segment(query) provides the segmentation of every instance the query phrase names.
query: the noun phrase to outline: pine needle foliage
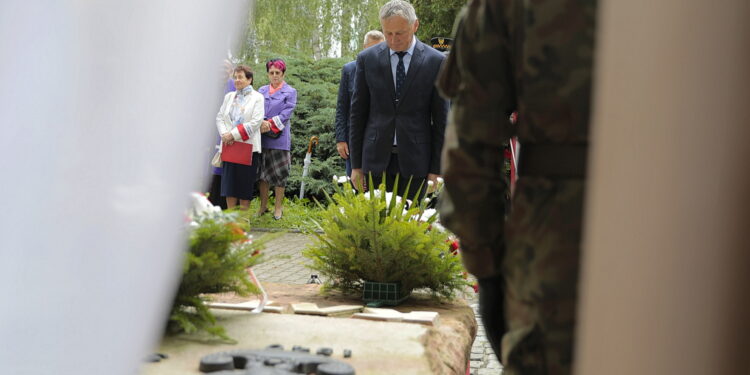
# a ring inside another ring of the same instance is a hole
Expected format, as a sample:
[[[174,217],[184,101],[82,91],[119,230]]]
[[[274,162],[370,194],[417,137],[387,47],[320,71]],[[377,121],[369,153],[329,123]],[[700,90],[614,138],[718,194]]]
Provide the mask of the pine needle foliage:
[[[437,215],[428,218],[424,215],[426,202],[417,198],[412,203],[385,192],[384,185],[367,192],[355,192],[347,183],[345,187],[336,187],[334,195],[326,195],[329,204],[327,208],[320,206],[323,211],[321,220],[316,223],[324,234],[316,234],[317,240],[302,253],[313,262],[310,267],[327,276],[325,289],[335,289],[348,293],[361,293],[364,281],[400,284],[402,289],[410,293],[413,289],[427,288],[437,297],[449,298],[467,285],[459,256],[450,253],[448,233],[432,228]],[[369,186],[373,186],[371,176]]]
[[[190,232],[188,249],[183,266],[183,276],[172,307],[167,328],[169,333],[185,332],[190,333],[201,331],[228,341],[233,341],[226,333],[224,328],[218,324],[215,317],[205,303],[208,299],[204,294],[232,292],[242,296],[260,293],[259,289],[250,281],[246,269],[256,264],[261,259],[260,250],[263,246],[262,242],[250,241],[240,226],[235,223],[235,214],[222,213],[197,220],[197,226]]]

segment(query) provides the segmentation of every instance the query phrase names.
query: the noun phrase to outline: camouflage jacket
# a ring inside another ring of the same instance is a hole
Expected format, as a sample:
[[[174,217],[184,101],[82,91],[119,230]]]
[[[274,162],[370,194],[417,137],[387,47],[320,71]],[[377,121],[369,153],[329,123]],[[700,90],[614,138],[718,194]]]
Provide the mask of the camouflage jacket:
[[[504,249],[503,220],[506,206],[505,195],[508,188],[504,176],[503,147],[511,136],[518,136],[522,153],[524,144],[587,144],[594,30],[595,0],[540,0],[531,2],[520,0],[471,0],[459,15],[454,29],[455,39],[454,46],[439,76],[438,87],[452,102],[443,152],[443,173],[446,183],[440,203],[441,221],[459,236],[465,264],[469,271],[480,278],[498,274]],[[514,127],[508,119],[513,110],[518,110],[518,123]]]

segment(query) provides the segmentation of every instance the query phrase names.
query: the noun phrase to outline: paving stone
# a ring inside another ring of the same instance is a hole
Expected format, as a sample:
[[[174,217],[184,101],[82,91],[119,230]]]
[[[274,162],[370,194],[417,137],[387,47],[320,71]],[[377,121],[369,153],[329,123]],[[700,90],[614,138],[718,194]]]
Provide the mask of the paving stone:
[[[484,360],[485,356],[484,353],[471,353],[470,356],[470,361],[480,361]]]
[[[487,368],[494,369],[502,369],[502,366],[497,359],[493,358],[489,360],[488,360],[485,367]],[[494,353],[493,356],[494,358]]]
[[[476,374],[477,375],[498,375],[502,374],[502,370],[500,369],[490,369],[482,368],[484,369],[479,369]]]

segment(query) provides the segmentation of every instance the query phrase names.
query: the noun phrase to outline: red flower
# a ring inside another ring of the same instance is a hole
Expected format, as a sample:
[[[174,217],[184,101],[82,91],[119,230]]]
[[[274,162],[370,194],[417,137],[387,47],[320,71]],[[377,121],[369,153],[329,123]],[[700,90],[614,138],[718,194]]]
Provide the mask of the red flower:
[[[238,224],[234,223],[228,223],[227,225],[229,226],[232,232],[233,233],[239,235],[244,235],[245,233],[244,231]]]
[[[519,112],[515,111],[509,116],[509,119],[512,124],[516,124],[518,121],[518,113]]]

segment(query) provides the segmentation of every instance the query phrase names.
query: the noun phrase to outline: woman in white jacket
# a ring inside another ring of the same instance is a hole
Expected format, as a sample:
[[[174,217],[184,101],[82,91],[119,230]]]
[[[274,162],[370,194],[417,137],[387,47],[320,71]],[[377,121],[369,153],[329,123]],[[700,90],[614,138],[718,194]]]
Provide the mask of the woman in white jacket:
[[[252,144],[253,154],[253,161],[251,166],[227,162],[223,162],[221,189],[221,195],[226,197],[227,207],[232,208],[239,204],[242,209],[247,209],[253,196],[261,152],[261,144],[260,129],[264,116],[264,97],[252,88],[253,76],[252,68],[245,65],[240,65],[234,69],[234,83],[237,91],[227,93],[216,118],[217,129],[222,139],[222,146],[240,142]]]

